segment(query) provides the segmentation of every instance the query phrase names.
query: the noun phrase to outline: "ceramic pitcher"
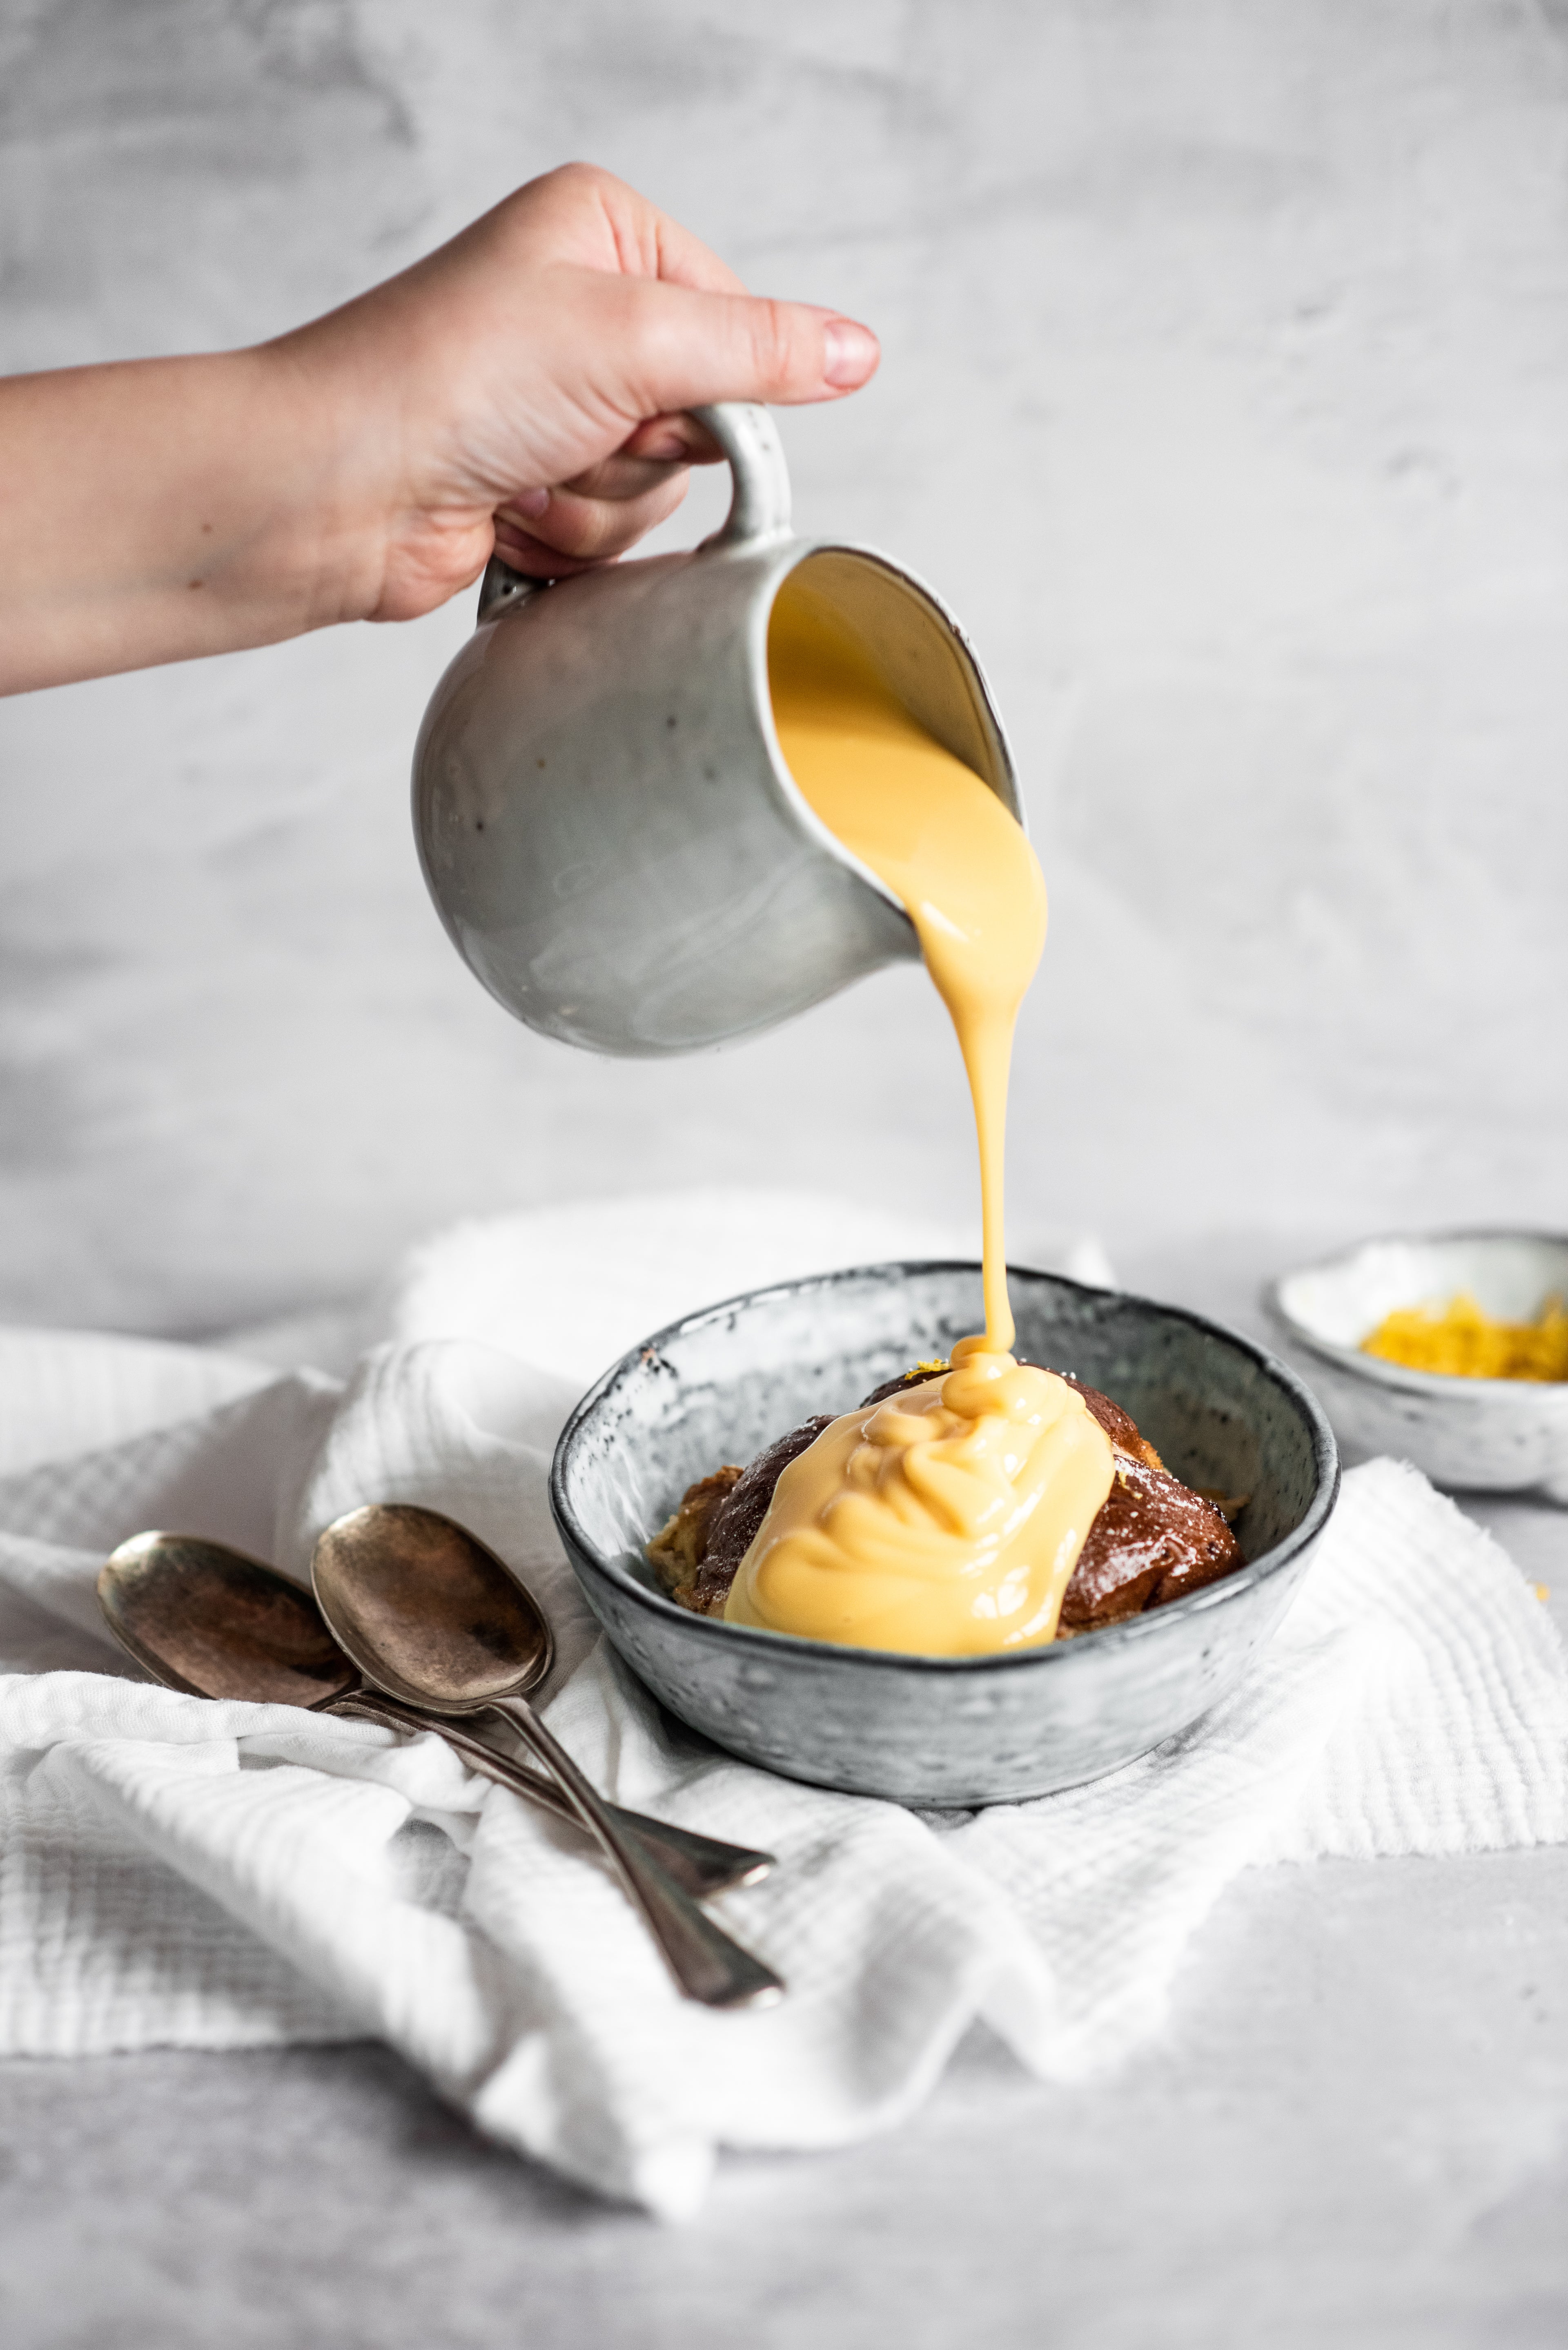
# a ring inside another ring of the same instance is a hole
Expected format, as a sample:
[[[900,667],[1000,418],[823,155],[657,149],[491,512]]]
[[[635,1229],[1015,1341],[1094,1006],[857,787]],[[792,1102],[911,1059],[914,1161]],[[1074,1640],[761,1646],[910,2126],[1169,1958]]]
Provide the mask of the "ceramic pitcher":
[[[713,1045],[774,1025],[883,964],[919,956],[912,925],[887,887],[843,847],[810,809],[784,763],[773,720],[766,663],[769,616],[783,581],[798,569],[854,633],[891,690],[930,733],[979,775],[1023,822],[1011,754],[981,671],[958,622],[929,588],[888,558],[863,547],[794,536],[784,452],[766,410],[725,404],[695,411],[728,456],[735,485],[726,525],[694,551],[618,563],[544,588],[493,560],[483,583],[476,631],[441,679],[421,725],[414,760],[414,822],[424,876],[445,928],[470,967],[506,1009],[540,1032],[602,1053],[655,1056]]]

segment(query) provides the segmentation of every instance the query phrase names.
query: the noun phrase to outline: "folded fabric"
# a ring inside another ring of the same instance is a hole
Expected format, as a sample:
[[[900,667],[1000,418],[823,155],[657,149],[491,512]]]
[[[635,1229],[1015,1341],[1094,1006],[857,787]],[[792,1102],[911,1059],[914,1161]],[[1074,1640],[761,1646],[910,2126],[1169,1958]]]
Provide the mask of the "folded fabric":
[[[163,2044],[216,2047],[380,2035],[492,2135],[590,2188],[675,2218],[696,2210],[719,2149],[826,2147],[888,2126],[920,2102],[962,2033],[981,2020],[1041,2075],[1077,2078],[1121,2062],[1158,2030],[1180,1954],[1227,1882],[1249,1862],[1517,1846],[1568,1835],[1568,1672],[1548,1617],[1501,1551],[1408,1468],[1380,1461],[1353,1472],[1299,1600],[1241,1690],[1190,1731],[1106,1781],[1060,1796],[946,1821],[793,1783],[717,1754],[659,1712],[597,1637],[555,1538],[545,1498],[550,1445],[583,1377],[468,1339],[425,1338],[373,1348],[346,1385],[317,1372],[274,1377],[230,1359],[149,1360],[141,1409],[177,1396],[186,1415],[158,1427],[138,1419],[133,1345],[99,1370],[111,1442],[67,1453],[37,1425],[32,1463],[0,1480],[0,2052],[65,2054]],[[235,1542],[303,1579],[317,1532],[344,1509],[386,1498],[419,1501],[460,1517],[511,1563],[549,1610],[560,1651],[546,1696],[550,1725],[616,1799],[779,1854],[774,1875],[721,1905],[728,1923],[784,1973],[791,1995],[774,2011],[721,2016],[680,2002],[633,1912],[583,1840],[507,1792],[469,1775],[441,1742],[275,1707],[209,1702],[150,1687],[119,1656],[98,1620],[92,1582],[109,1546],[158,1523]],[[62,1395],[60,1429],[82,1435],[74,1370],[87,1341],[35,1335],[13,1357]],[[618,1345],[617,1304],[587,1248],[556,1273]]]
[[[974,1228],[902,1210],[805,1192],[714,1187],[570,1202],[532,1211],[471,1219],[439,1232],[409,1253],[373,1294],[351,1305],[237,1332],[229,1343],[238,1352],[289,1369],[305,1361],[344,1374],[373,1343],[467,1336],[551,1367],[582,1390],[628,1346],[697,1308],[752,1288],[864,1263],[973,1257],[978,1242]],[[1113,1276],[1102,1247],[1093,1237],[1036,1234],[1014,1259],[1096,1285],[1110,1285]]]

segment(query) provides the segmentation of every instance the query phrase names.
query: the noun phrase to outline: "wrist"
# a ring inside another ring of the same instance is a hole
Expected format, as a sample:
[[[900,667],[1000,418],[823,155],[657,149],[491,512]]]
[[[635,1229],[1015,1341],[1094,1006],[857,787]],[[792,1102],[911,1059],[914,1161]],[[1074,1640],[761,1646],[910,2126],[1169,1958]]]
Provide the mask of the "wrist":
[[[381,290],[250,354],[272,376],[278,411],[292,416],[298,461],[286,514],[280,515],[279,557],[298,583],[295,593],[311,615],[299,625],[313,628],[333,621],[404,619],[430,611],[479,575],[493,541],[493,502],[472,483],[452,481],[428,452],[443,442],[450,349],[414,321],[400,320]]]
[[[376,412],[311,346],[304,334],[224,356],[233,372],[234,411],[248,441],[232,533],[234,601],[272,639],[373,616],[384,568],[389,500],[374,463]]]

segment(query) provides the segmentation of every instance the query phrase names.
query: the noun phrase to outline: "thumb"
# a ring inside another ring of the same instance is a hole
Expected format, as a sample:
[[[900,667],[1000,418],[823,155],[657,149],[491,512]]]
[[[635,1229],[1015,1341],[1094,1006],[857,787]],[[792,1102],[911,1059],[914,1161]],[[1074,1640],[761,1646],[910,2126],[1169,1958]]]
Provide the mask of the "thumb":
[[[751,400],[772,404],[798,404],[839,398],[865,385],[879,364],[879,345],[869,328],[827,308],[739,294],[701,291],[663,281],[605,276],[599,285],[625,311],[618,334],[603,347],[618,354],[627,411],[639,417],[669,413],[719,400]]]

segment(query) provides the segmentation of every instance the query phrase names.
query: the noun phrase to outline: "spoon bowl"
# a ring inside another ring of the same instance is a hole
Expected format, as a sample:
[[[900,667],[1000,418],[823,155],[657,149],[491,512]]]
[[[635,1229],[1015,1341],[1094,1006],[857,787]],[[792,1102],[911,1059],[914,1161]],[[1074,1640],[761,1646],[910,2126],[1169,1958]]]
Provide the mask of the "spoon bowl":
[[[443,1711],[465,1711],[532,1690],[546,1678],[554,1654],[553,1638],[544,1615],[501,1560],[465,1528],[435,1512],[409,1504],[372,1504],[351,1513],[328,1526],[317,1544],[311,1572],[321,1612],[348,1654],[358,1659],[378,1686],[406,1701]]]
[[[152,1531],[119,1544],[99,1574],[98,1594],[104,1615],[122,1645],[156,1679],[188,1695],[318,1708],[361,1687],[361,1675],[328,1631],[310,1595],[268,1565],[224,1544],[197,1537]]]

